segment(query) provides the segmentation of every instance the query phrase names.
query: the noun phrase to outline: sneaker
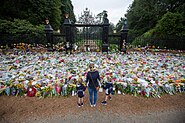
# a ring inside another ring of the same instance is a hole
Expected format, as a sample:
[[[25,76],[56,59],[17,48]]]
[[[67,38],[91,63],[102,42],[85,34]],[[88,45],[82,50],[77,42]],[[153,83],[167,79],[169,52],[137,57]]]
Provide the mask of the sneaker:
[[[95,107],[96,107],[96,104],[92,105]]]
[[[81,106],[84,106],[83,102],[82,104],[81,102]]]
[[[102,101],[101,104],[103,105],[107,105],[107,102],[106,101]]]
[[[79,108],[80,106],[81,108],[81,104],[77,103]]]
[[[109,100],[112,100],[112,98],[113,97],[109,96]]]
[[[93,107],[93,105],[89,105],[92,107]]]

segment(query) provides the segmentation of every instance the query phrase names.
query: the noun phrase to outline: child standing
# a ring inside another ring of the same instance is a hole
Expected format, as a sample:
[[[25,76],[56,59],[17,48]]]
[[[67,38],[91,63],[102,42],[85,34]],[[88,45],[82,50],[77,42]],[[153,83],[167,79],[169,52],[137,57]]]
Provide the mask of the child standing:
[[[78,82],[76,86],[77,93],[78,97],[78,104],[77,102],[78,106],[79,107],[83,106],[84,102],[83,103],[84,92],[86,89],[86,88],[82,82],[83,82],[82,78],[79,78]]]
[[[105,92],[105,100],[100,103],[103,105],[107,105],[107,100],[109,100],[107,99],[112,100],[111,95],[111,94],[113,90],[113,85],[112,80],[110,76],[107,76],[107,82],[105,84],[105,88],[104,86]]]

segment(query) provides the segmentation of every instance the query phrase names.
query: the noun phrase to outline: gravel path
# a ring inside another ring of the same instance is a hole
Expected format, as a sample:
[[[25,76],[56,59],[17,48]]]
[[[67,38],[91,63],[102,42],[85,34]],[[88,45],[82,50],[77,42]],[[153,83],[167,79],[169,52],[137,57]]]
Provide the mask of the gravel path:
[[[126,116],[118,114],[112,112],[108,112],[104,113],[97,111],[90,112],[86,111],[83,112],[75,115],[71,113],[63,117],[58,115],[54,115],[50,117],[46,118],[45,117],[41,118],[29,119],[26,121],[24,122],[41,123],[64,123],[62,122],[69,123],[184,123],[185,121],[185,111],[174,111],[149,113],[145,115],[138,116],[136,115]]]
[[[31,123],[29,122],[36,123],[74,123],[72,122],[79,123],[112,123],[110,122],[119,123],[123,122],[128,123],[185,123],[185,94],[179,94],[171,96],[172,95],[164,95],[160,98],[149,98],[149,99],[142,97],[136,97],[129,95],[114,95],[112,101],[109,101],[107,107],[100,104],[104,97],[104,93],[99,93],[97,107],[91,108],[88,103],[88,95],[85,96],[85,103],[84,107],[78,108],[76,103],[77,99],[76,97],[59,97],[40,99],[36,97],[31,98],[27,97],[0,96],[0,123]]]

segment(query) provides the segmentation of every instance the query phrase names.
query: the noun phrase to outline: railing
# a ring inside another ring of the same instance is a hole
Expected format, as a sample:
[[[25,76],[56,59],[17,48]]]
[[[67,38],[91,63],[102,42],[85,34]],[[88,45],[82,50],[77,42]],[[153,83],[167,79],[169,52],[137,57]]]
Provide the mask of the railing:
[[[138,38],[134,41],[134,45],[148,46],[147,45],[153,46],[153,45],[157,47],[162,48],[177,50],[185,50],[185,37],[170,36],[167,36],[163,37],[153,37],[143,38],[145,37]]]

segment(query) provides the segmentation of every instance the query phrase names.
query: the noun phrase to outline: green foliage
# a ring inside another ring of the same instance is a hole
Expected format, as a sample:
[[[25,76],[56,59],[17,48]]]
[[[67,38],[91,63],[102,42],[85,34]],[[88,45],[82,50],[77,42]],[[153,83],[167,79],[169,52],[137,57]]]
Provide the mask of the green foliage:
[[[118,44],[110,44],[109,49],[110,52],[114,52],[118,50]]]
[[[33,33],[33,34],[40,33],[44,33],[44,25],[40,25],[36,26],[32,25],[29,21],[17,19],[12,20],[14,21],[0,20],[0,32],[5,33],[15,34],[16,33],[28,34]]]
[[[152,32],[155,35],[159,36],[159,37],[167,35],[183,36],[185,36],[185,25],[183,25],[183,19],[184,19],[182,15],[183,14],[177,13],[173,13],[169,12],[167,13],[161,18]]]
[[[143,0],[135,0],[132,5],[129,9],[126,15],[128,21],[129,29],[132,31],[128,34],[131,35],[133,34],[133,39],[141,35],[148,30],[153,27],[154,27],[157,21],[158,17],[157,4],[155,0],[149,0],[151,1]]]
[[[71,0],[6,0],[2,0],[0,6],[0,19],[12,21],[16,18],[17,19],[26,20],[30,22],[31,24],[35,25],[44,24],[45,19],[49,19],[50,21],[50,23],[55,30],[59,29],[64,20],[64,15],[66,12],[70,14],[72,19],[74,20],[73,5],[72,7]]]
[[[61,9],[62,14],[61,19],[62,19],[61,24],[63,24],[65,18],[65,14],[69,14],[70,21],[71,19],[73,23],[74,22],[76,21],[75,16],[73,10],[73,6],[71,0],[61,0],[62,4]]]
[[[115,30],[114,24],[110,22],[109,29],[109,34],[113,34],[114,32],[114,28]]]
[[[36,26],[33,25],[29,22],[25,20],[14,19],[13,21],[1,20],[0,21],[0,30],[1,34],[0,38],[1,42],[0,43],[3,45],[9,44],[8,45],[15,43],[32,43],[30,44],[37,43],[42,43],[42,44],[46,43],[46,39],[44,34],[44,25],[40,25]]]
[[[182,42],[184,42],[185,30],[184,20],[183,13],[182,14],[178,13],[167,12],[167,13],[162,16],[162,17],[158,22],[155,27],[146,32],[142,35],[134,39],[135,40],[131,43],[136,46],[138,45],[142,46],[151,45],[159,46],[161,48],[168,47],[166,48],[173,49],[184,49],[183,47],[184,43]]]
[[[119,32],[120,32],[123,26],[124,22],[124,18],[121,17],[119,21],[116,25],[116,31]]]
[[[184,10],[185,2],[184,4],[183,0],[165,0],[159,1],[153,0],[147,1],[149,0],[134,0],[132,4],[129,8],[126,15],[125,16],[127,17],[129,29],[129,39],[133,41],[136,38],[142,35],[150,30],[155,31],[151,29],[153,29],[159,21],[161,19],[162,19],[164,14],[168,12],[176,13],[180,13],[184,18]],[[178,33],[178,29],[180,28],[181,32],[183,28],[177,27],[175,31],[172,32]],[[165,30],[171,30],[173,26],[169,28],[169,26],[167,26]]]
[[[154,27],[153,29],[150,30],[144,33],[143,36],[144,38],[148,38],[152,37],[155,31]]]

